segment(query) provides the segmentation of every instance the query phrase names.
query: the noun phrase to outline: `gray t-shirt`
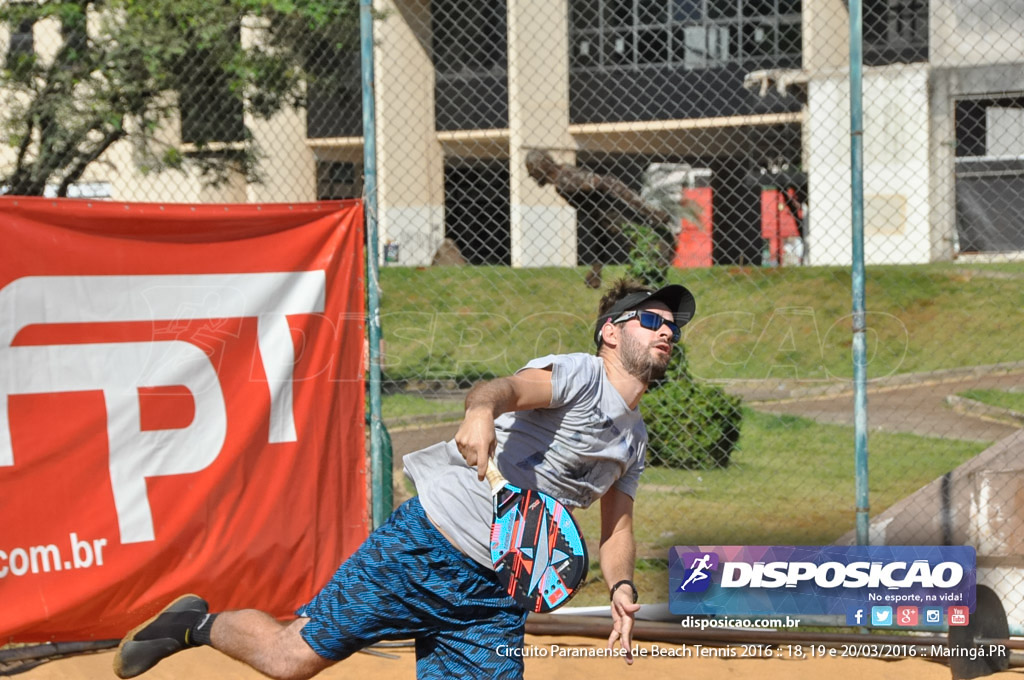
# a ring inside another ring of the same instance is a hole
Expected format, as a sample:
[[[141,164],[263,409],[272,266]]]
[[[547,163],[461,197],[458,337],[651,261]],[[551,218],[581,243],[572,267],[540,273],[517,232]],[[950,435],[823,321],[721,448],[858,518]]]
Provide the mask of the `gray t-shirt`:
[[[500,415],[495,421],[497,444],[495,456],[500,471],[512,484],[545,492],[570,507],[586,508],[613,487],[634,498],[645,459],[647,433],[638,409],[631,409],[607,378],[603,360],[591,354],[547,355],[529,362],[526,367],[552,370],[552,399],[549,407]],[[489,484],[477,479],[476,469],[467,466],[453,440],[404,456],[405,473],[413,480],[426,513],[459,549],[481,564],[490,567],[489,540],[491,505]]]

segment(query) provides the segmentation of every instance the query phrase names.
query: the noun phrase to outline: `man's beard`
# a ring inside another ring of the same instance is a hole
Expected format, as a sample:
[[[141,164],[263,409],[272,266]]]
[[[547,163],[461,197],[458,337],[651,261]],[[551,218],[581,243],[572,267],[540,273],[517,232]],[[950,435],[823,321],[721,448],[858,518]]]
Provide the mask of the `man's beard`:
[[[628,373],[641,380],[648,383],[659,380],[665,376],[670,357],[670,353],[662,358],[651,355],[651,345],[645,345],[635,338],[628,332],[623,332],[622,337],[620,356],[623,366]]]

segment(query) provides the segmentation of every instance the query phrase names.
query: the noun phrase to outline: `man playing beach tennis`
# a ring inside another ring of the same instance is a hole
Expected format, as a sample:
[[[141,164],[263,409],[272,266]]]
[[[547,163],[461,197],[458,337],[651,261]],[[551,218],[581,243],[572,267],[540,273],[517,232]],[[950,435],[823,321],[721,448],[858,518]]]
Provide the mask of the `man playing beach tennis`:
[[[454,439],[404,456],[406,474],[415,482],[419,495],[401,505],[338,570],[312,601],[298,608],[296,620],[284,624],[255,609],[210,614],[204,599],[186,594],[126,635],[115,656],[114,671],[123,679],[141,674],[164,658],[190,646],[209,645],[273,678],[307,678],[379,640],[415,638],[418,678],[519,678],[523,672],[522,655],[501,651],[523,648],[526,613],[499,585],[488,548],[492,514],[490,486],[484,480],[487,465],[495,464],[510,484],[546,493],[569,507],[584,507],[601,500],[600,565],[610,591],[613,625],[608,648],[618,647],[630,663],[637,592],[632,582],[635,554],[632,520],[633,502],[648,440],[637,404],[651,381],[663,376],[681,327],[694,316],[694,297],[683,286],[669,285],[655,291],[621,281],[602,299],[594,334],[598,354],[549,355],[532,361],[512,376],[478,384],[467,394],[465,416]]]

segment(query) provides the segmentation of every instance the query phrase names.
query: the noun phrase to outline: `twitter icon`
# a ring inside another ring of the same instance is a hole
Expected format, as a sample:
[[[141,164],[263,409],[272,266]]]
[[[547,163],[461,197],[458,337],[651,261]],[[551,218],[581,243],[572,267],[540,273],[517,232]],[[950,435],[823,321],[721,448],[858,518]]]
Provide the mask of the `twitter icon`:
[[[873,606],[871,609],[871,622],[873,626],[893,626],[892,607],[888,606]]]

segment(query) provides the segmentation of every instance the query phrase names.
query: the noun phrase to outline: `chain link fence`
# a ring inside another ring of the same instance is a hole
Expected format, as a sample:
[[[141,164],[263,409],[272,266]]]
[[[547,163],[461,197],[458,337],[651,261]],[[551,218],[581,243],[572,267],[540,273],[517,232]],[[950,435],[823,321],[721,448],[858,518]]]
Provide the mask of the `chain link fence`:
[[[855,509],[850,301],[851,219],[849,16],[845,0],[495,0],[384,0],[375,6],[375,93],[386,423],[394,433],[458,413],[462,394],[475,380],[511,373],[537,354],[592,351],[592,323],[602,291],[622,276],[686,284],[699,302],[668,382],[650,391],[642,405],[652,434],[650,460],[635,507],[644,598],[665,597],[667,547],[678,544],[817,544],[852,540]],[[1024,53],[1021,1],[864,0],[864,236],[867,277],[871,542],[976,545],[982,583],[997,593],[1014,627],[1024,626],[1022,418],[1024,407]],[[184,0],[26,1],[0,4],[4,143],[0,148],[0,186],[5,193],[173,202],[276,202],[359,197],[363,189],[357,5],[353,0],[270,2]],[[596,511],[581,513],[589,541],[598,538]]]

